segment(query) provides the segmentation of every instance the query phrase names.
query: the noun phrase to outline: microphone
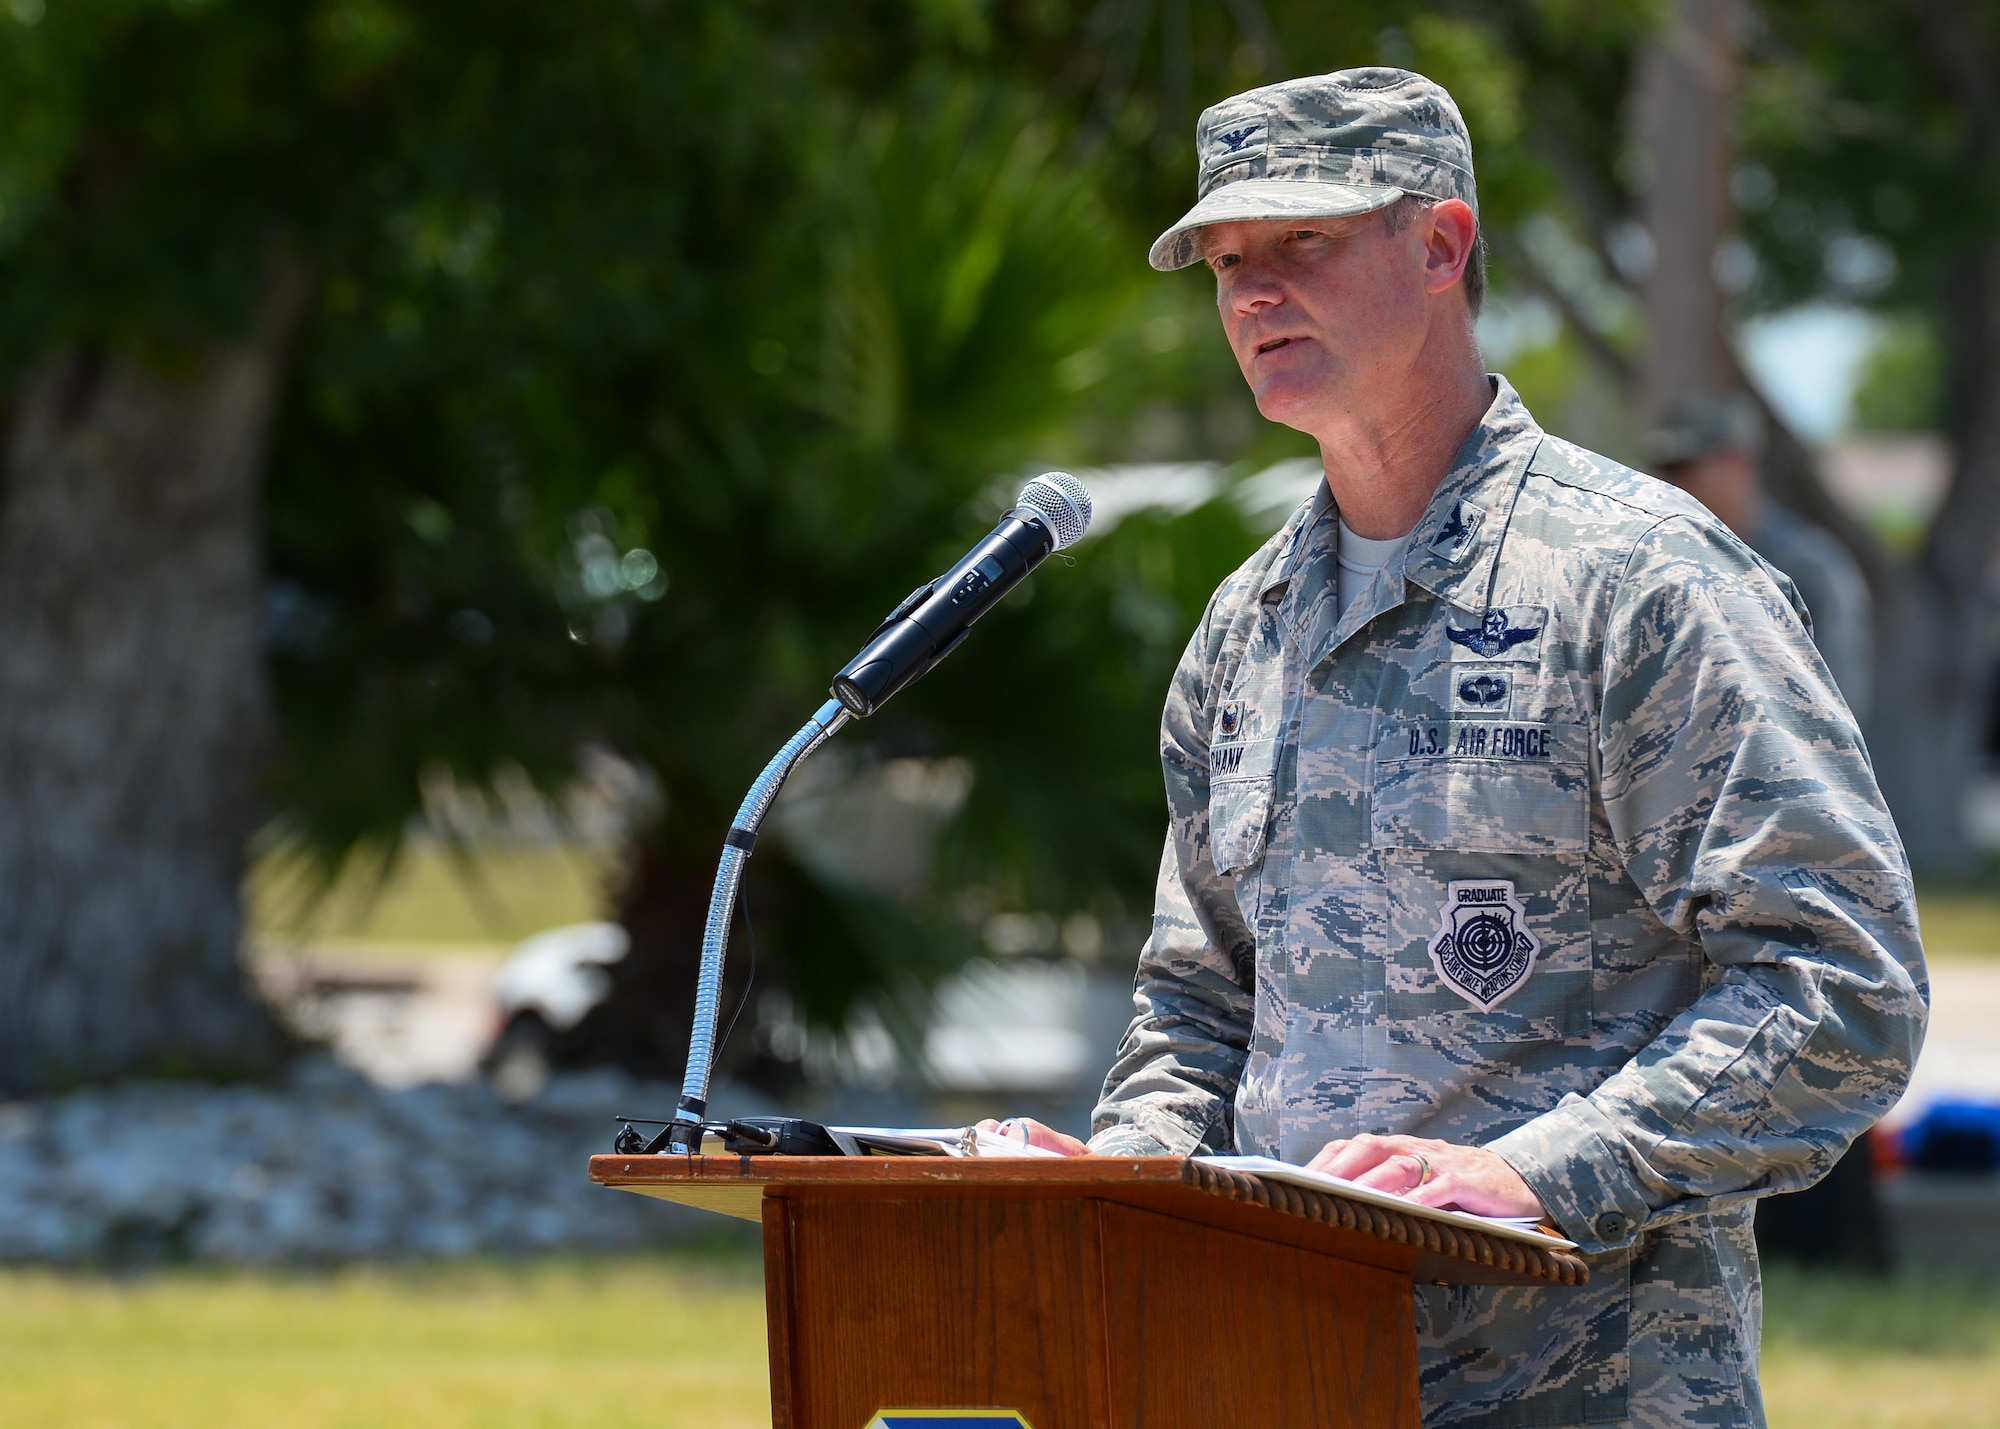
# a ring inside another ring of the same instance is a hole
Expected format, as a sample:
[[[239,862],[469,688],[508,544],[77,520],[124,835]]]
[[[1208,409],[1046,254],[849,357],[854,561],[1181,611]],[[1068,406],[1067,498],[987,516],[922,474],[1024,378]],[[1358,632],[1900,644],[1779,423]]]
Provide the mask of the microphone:
[[[1086,533],[1092,517],[1092,497],[1082,482],[1066,472],[1048,472],[1029,481],[998,525],[943,575],[912,592],[892,611],[861,651],[833,679],[831,693],[854,717],[869,717],[900,689],[920,678],[955,649],[977,619],[999,602],[1052,551],[1070,547]]]
[[[1068,473],[1050,472],[1030,480],[997,527],[952,568],[902,601],[858,655],[834,678],[831,697],[772,758],[744,798],[725,840],[705,925],[686,1073],[675,1118],[638,1150],[650,1155],[665,1147],[698,1153],[702,1142],[728,933],[742,875],[766,815],[790,773],[853,717],[870,715],[897,691],[926,672],[961,642],[972,624],[1053,551],[1071,546],[1085,534],[1092,516],[1092,500],[1084,484]],[[741,1122],[722,1129],[736,1150],[800,1153],[819,1147],[778,1128]],[[624,1154],[642,1138],[627,1122],[615,1145]]]

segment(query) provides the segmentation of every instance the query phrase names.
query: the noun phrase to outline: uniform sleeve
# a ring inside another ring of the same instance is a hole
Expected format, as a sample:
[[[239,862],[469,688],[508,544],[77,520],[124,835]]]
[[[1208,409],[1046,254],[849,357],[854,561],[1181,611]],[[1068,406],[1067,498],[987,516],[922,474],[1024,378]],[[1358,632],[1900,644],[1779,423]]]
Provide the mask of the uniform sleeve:
[[[1162,724],[1162,757],[1169,808],[1169,830],[1162,859],[1151,933],[1140,954],[1134,994],[1135,1012],[1092,1118],[1092,1150],[1113,1155],[1189,1154],[1233,1149],[1232,1107],[1248,1049],[1253,1012],[1254,945],[1228,878],[1217,872],[1210,853],[1208,791],[1209,771],[1207,705],[1211,608],[1175,674]]]
[[[1705,961],[1702,994],[1632,1060],[1587,1096],[1573,1096],[1490,1145],[1522,1173],[1560,1225],[1589,1252],[1621,1248],[1646,1228],[1756,1195],[1798,1189],[1816,1180],[1903,1092],[1923,1036],[1929,991],[1907,862],[1851,716],[1831,691],[1799,618],[1762,567],[1741,546],[1695,519],[1675,516],[1655,526],[1634,552],[1612,605],[1598,742],[1603,803],[1619,855],[1657,917],[1698,945]]]

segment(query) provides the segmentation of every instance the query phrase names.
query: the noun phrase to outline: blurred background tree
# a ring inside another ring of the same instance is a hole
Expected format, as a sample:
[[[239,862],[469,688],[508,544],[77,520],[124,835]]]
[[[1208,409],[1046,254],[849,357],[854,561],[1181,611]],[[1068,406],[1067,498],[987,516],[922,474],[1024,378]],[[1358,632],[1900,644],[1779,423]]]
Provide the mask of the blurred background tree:
[[[592,742],[640,759],[660,781],[663,813],[641,836],[626,897],[645,1022],[627,1059],[667,1071],[716,837],[744,782],[884,608],[996,513],[1014,474],[1089,411],[1099,420],[1161,364],[1155,345],[1102,343],[1141,295],[1126,232],[1065,116],[999,77],[957,72],[921,14],[857,50],[847,26],[765,9],[612,4],[557,14],[360,3],[190,7],[133,2],[14,10],[6,20],[6,362],[16,374],[7,520],[16,588],[9,670],[5,972],[10,981],[7,1083],[17,1090],[134,1070],[224,1072],[268,1065],[278,1046],[236,973],[236,886],[259,813],[326,875],[351,858],[390,861],[430,779],[486,786],[510,770],[558,791]],[[1011,897],[1080,896],[1142,877],[1150,714],[1113,724],[1107,708],[1037,756],[1040,776],[1112,801],[1010,797],[1005,772],[1034,700],[992,698],[947,672],[858,739],[889,751],[980,747],[973,807],[1040,826],[986,828],[980,847],[1016,864]],[[803,874],[775,839],[758,862],[776,976],[822,1024],[951,960],[951,943],[908,930],[913,912]],[[1109,652],[1111,583],[1072,580],[1036,617],[1071,629],[1062,666],[1022,690],[1136,674],[1122,709],[1150,712],[1187,620],[1251,538],[1214,512],[1224,538],[1144,567],[1173,609]],[[85,546],[57,568],[43,559],[51,529]],[[1172,537],[1138,522],[1124,539],[1171,553]],[[189,454],[134,429],[133,402]],[[89,461],[104,490],[93,497],[68,472]],[[198,529],[157,519],[178,500]]]
[[[1863,418],[1890,429],[1920,426],[1942,432],[1949,448],[1949,476],[1942,502],[1910,552],[1893,549],[1821,498],[1815,515],[1842,534],[1861,557],[1877,599],[1878,688],[1898,692],[1878,705],[1869,744],[1914,862],[1929,870],[1963,872],[1976,864],[1963,809],[1978,763],[1994,683],[1992,554],[2000,531],[2000,136],[2000,9],[1979,0],[1928,0],[1905,8],[1852,3],[1772,4],[1761,10],[1743,112],[1743,231],[1758,261],[1745,298],[1769,310],[1819,298],[1870,308],[1894,319],[1865,379]],[[1815,496],[1807,482],[1794,477],[1803,505]]]
[[[1528,0],[1422,6],[1371,0],[867,0],[832,8],[594,0],[559,9],[382,0],[11,0],[0,14],[0,361],[9,394],[0,589],[0,1090],[145,1071],[256,1072],[284,1052],[237,968],[243,852],[258,828],[323,887],[343,868],[390,869],[431,788],[568,787],[594,748],[649,770],[660,799],[633,839],[615,902],[635,941],[616,996],[577,1034],[578,1048],[659,1074],[678,1069],[699,930],[720,833],[744,786],[887,607],[954,557],[1039,465],[1198,460],[1220,464],[1218,499],[1127,515],[992,616],[975,645],[829,751],[846,778],[914,768],[957,788],[920,881],[885,891],[774,835],[751,870],[764,972],[811,1027],[837,1028],[864,1005],[912,1028],[924,989],[973,950],[992,912],[1084,914],[1129,936],[1148,908],[1162,815],[1153,729],[1168,673],[1211,588],[1264,534],[1229,484],[1311,444],[1255,418],[1195,275],[1152,275],[1142,253],[1192,194],[1192,122],[1204,103],[1265,80],[1379,60],[1424,70],[1456,94],[1474,132],[1495,284],[1485,340],[1550,428],[1627,456],[1654,394],[1737,375],[1736,325],[1747,315],[1830,295],[1905,315],[1877,388],[1915,423],[1941,370],[1961,474],[1911,576],[1826,499],[1805,446],[1778,430],[1779,488],[1858,547],[1918,641],[1883,640],[1916,723],[1880,756],[1911,846],[1948,862],[1965,847],[1952,808],[1932,795],[1958,766],[1897,761],[1963,749],[1986,613],[1977,587],[1992,540],[1982,297],[1991,90],[1984,9]],[[768,1048],[739,1033],[734,1070],[782,1081]],[[1887,255],[1892,281],[1856,286],[1867,253]]]

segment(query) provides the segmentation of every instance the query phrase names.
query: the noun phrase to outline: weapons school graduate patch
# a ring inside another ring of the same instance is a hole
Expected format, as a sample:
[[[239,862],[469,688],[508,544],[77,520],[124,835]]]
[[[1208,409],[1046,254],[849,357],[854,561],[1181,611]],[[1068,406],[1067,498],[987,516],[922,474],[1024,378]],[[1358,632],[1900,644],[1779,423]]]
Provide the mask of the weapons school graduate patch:
[[[1441,979],[1457,993],[1482,1011],[1491,1011],[1516,991],[1531,974],[1540,943],[1525,927],[1525,906],[1518,900],[1511,880],[1479,880],[1449,882],[1439,933],[1428,951]]]

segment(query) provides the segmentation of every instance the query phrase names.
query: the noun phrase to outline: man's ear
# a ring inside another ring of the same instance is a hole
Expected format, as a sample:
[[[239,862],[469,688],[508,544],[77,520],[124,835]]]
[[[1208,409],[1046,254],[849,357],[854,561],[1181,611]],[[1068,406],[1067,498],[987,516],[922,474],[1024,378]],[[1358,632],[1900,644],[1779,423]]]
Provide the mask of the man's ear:
[[[1458,199],[1446,199],[1434,204],[1426,213],[1430,221],[1426,245],[1426,292],[1441,293],[1460,280],[1471,258],[1477,238],[1477,219],[1469,205]]]

